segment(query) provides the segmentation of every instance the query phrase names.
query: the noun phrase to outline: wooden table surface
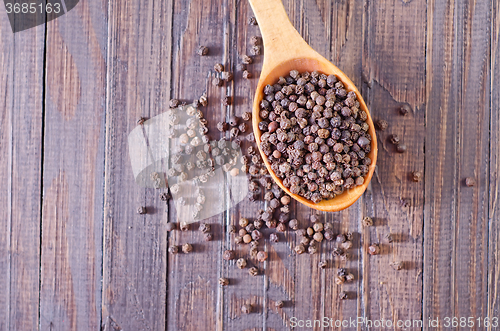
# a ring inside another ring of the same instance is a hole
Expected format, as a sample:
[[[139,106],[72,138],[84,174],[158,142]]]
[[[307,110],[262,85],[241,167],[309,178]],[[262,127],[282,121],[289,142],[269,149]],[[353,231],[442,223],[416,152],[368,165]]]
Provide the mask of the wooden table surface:
[[[210,138],[219,139],[216,122],[249,111],[257,78],[245,81],[237,71],[234,82],[218,89],[210,84],[214,63],[219,62],[234,70],[241,56],[250,50],[249,37],[259,34],[258,27],[246,23],[253,14],[247,0],[175,1],[130,1],[82,0],[75,8],[55,21],[13,35],[4,8],[0,6],[0,237],[0,330],[285,330],[291,328],[290,319],[305,320],[328,318],[343,320],[365,317],[371,320],[424,320],[424,327],[371,329],[424,330],[448,330],[444,318],[473,318],[474,327],[458,327],[464,330],[495,330],[492,319],[500,317],[499,195],[500,147],[500,6],[496,0],[335,0],[283,0],[292,23],[309,44],[345,72],[359,88],[374,118],[387,120],[390,128],[378,134],[379,154],[376,172],[366,193],[353,206],[341,212],[320,214],[320,220],[333,222],[336,232],[353,232],[354,242],[351,258],[344,262],[332,258],[333,242],[323,243],[319,255],[293,255],[296,235],[287,232],[279,243],[264,243],[270,257],[255,278],[222,259],[222,251],[235,246],[226,228],[241,216],[254,217],[264,203],[243,202],[208,221],[214,224],[215,241],[205,243],[198,231],[166,233],[166,222],[177,221],[175,209],[159,200],[159,190],[141,188],[134,182],[126,139],[140,116],[151,118],[166,111],[171,97],[189,101],[208,91],[210,105],[203,111],[210,124]],[[337,287],[332,279],[341,265],[355,274],[355,282]],[[168,245],[190,242],[196,247],[192,254],[168,255]],[[387,139],[392,132],[400,135],[408,147],[408,153],[397,154]],[[293,203],[292,213],[305,225],[313,211]],[[374,242],[381,243],[382,255],[368,256],[367,247]],[[234,106],[221,107],[220,98],[227,94],[235,97]],[[259,55],[249,69],[256,78],[263,62]],[[424,179],[417,184],[408,178],[413,170],[423,171]],[[239,309],[243,303],[253,303],[256,311],[244,316]],[[210,47],[210,55],[200,58],[195,52],[200,44]],[[374,217],[375,225],[366,229],[359,221],[366,215]],[[398,107],[407,103],[413,110],[406,116],[398,115]],[[404,269],[398,272],[389,266],[392,261],[404,261]],[[232,284],[223,288],[218,285],[218,277],[228,277]],[[475,187],[464,186],[465,177],[477,178]],[[138,216],[136,208],[146,205],[150,213]],[[366,325],[349,326],[335,329],[366,330]],[[323,259],[330,264],[325,271],[316,267]],[[284,299],[285,307],[277,310],[273,302]],[[338,300],[340,290],[348,292],[348,300]],[[439,319],[440,327],[429,326],[429,319]],[[395,240],[390,244],[384,238],[389,232]],[[488,329],[483,323],[487,317],[492,323]]]

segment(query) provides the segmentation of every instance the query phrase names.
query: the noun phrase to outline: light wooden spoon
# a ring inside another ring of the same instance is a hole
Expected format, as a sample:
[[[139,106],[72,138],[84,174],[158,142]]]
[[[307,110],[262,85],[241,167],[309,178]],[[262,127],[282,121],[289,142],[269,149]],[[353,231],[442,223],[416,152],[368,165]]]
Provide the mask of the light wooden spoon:
[[[365,103],[360,93],[352,82],[344,73],[309,46],[295,29],[289,20],[281,0],[249,0],[256,17],[262,35],[264,47],[264,61],[253,104],[253,128],[256,141],[265,164],[270,174],[283,190],[292,197],[306,206],[323,211],[338,211],[346,208],[353,204],[365,191],[372,177],[375,168],[377,156],[377,143],[375,131],[372,119]],[[298,195],[293,194],[283,184],[281,179],[277,177],[271,169],[270,164],[260,147],[261,134],[257,124],[261,121],[259,104],[263,97],[263,88],[268,84],[274,85],[280,76],[285,76],[294,69],[300,72],[309,71],[316,71],[327,74],[334,74],[343,82],[347,91],[354,91],[360,104],[360,108],[368,114],[369,133],[372,137],[371,146],[371,151],[368,155],[372,161],[365,179],[364,184],[348,190],[332,199],[322,201],[316,204]]]

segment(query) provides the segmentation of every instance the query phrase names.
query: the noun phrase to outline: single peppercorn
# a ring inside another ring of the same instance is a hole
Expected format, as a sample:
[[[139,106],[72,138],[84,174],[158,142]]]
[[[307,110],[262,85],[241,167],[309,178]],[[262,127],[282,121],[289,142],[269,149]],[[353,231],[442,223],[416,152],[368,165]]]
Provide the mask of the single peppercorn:
[[[207,55],[209,51],[208,47],[201,45],[200,47],[199,45],[198,52],[197,50],[198,55],[203,56]]]
[[[219,73],[222,73],[220,72],[224,71],[224,66],[220,63],[216,63],[214,66],[214,70]]]
[[[403,104],[399,109],[399,111],[402,116],[406,116],[410,111],[411,113],[411,107],[407,104]]]
[[[225,250],[227,251],[224,251],[223,255],[223,259],[227,261],[232,260],[236,257],[236,255],[234,251],[230,250]]]
[[[232,73],[227,71],[223,71],[222,73],[221,71],[221,79],[224,81],[229,82],[233,79],[233,75]]]
[[[179,106],[180,102],[178,99],[171,99],[169,102],[169,107],[171,108],[175,108]]]
[[[353,274],[351,273],[349,273],[345,275],[345,280],[346,282],[350,282],[354,281],[354,277],[355,278]]]
[[[232,98],[230,96],[226,96],[222,98],[222,105],[226,106],[231,105],[232,101]]]
[[[288,224],[289,226],[292,230],[298,230],[299,226],[298,220],[294,219],[293,219],[291,220],[290,220]]]
[[[242,76],[244,79],[248,79],[252,78],[252,74],[247,70],[244,70],[242,74]]]
[[[241,309],[242,313],[247,314],[251,313],[252,309],[252,306],[249,304],[244,304]]]
[[[468,178],[465,178],[465,184],[467,187],[471,187],[475,186],[476,182],[474,178],[470,177],[466,177]]]
[[[252,63],[253,61],[251,57],[247,55],[243,55],[241,58],[242,63],[247,64],[247,65]]]
[[[388,122],[382,119],[380,119],[376,121],[376,125],[377,129],[379,129],[381,131],[385,131],[388,127],[389,126]]]
[[[335,283],[338,285],[342,285],[345,281],[345,277],[343,276],[336,276],[335,279]]]
[[[402,261],[395,261],[390,263],[391,267],[392,267],[396,270],[398,271],[403,269],[404,265]]]
[[[373,219],[371,217],[367,216],[365,216],[362,221],[362,223],[364,227],[368,227],[373,226]]]
[[[243,258],[239,258],[236,262],[237,267],[240,269],[242,269],[246,267],[247,263],[247,261]]]
[[[193,248],[191,244],[187,243],[183,245],[182,246],[182,252],[187,254],[188,253],[189,253],[193,251]]]
[[[263,251],[259,251],[257,254],[257,260],[260,262],[265,262],[263,261],[267,260],[268,256],[267,252]]]
[[[188,231],[190,227],[190,224],[188,222],[182,221],[184,222],[180,222],[180,226],[179,226],[181,231]]]
[[[202,233],[207,233],[211,231],[211,225],[206,223],[200,223],[199,227],[199,231],[204,232]]]
[[[252,240],[252,236],[249,234],[247,234],[243,236],[243,242],[247,244],[251,242]]]
[[[219,283],[221,286],[225,286],[229,285],[229,280],[226,278],[219,278]]]
[[[279,238],[277,234],[275,233],[271,233],[269,236],[269,240],[272,242],[276,243],[279,242]]]
[[[392,234],[389,233],[385,235],[384,238],[388,243],[392,243],[394,240]]]
[[[279,309],[284,307],[284,302],[281,300],[279,300],[275,302],[275,307]]]
[[[146,208],[147,207],[141,206],[139,208],[138,206],[137,213],[140,214],[146,214],[147,211]]]
[[[250,267],[248,271],[251,276],[257,276],[258,274],[258,269],[255,267]]]
[[[242,217],[239,219],[239,223],[240,227],[245,227],[249,224],[249,220],[246,218]]]
[[[320,269],[326,269],[327,266],[327,262],[325,261],[320,261],[318,265]]]
[[[373,244],[368,247],[368,253],[371,255],[378,255],[380,252],[380,248],[378,244],[375,243]]]
[[[235,236],[234,240],[235,244],[237,244],[238,245],[243,243],[243,237],[239,236]]]
[[[256,18],[252,16],[253,17],[249,17],[248,21],[249,25],[253,25],[256,26],[258,24]]]
[[[392,134],[390,137],[390,142],[395,145],[399,145],[401,141],[398,135],[396,134]]]
[[[216,77],[215,76],[212,80],[212,85],[218,87],[222,86],[223,82],[220,78]]]
[[[294,249],[295,253],[299,255],[304,253],[305,252],[305,248],[304,245],[301,244],[296,246],[295,247]]]
[[[416,182],[420,182],[422,178],[423,175],[421,171],[414,171],[411,173],[411,177],[412,181]]]
[[[173,245],[169,247],[168,250],[170,254],[177,254],[179,250],[179,247],[175,245]]]
[[[396,151],[399,153],[405,153],[407,150],[407,148],[405,144],[404,144],[401,143],[396,146]]]
[[[353,245],[352,241],[347,241],[339,245],[345,250],[348,250],[352,248],[353,246]]]
[[[213,239],[213,235],[210,233],[204,233],[204,240],[208,242],[208,241],[212,241]]]
[[[348,296],[346,292],[342,291],[339,293],[339,298],[340,300],[344,300],[348,299]]]
[[[250,112],[244,112],[242,115],[242,119],[245,121],[247,121],[251,120],[252,116]]]
[[[146,118],[142,117],[141,117],[137,120],[137,124],[139,125],[143,125],[146,120]]]

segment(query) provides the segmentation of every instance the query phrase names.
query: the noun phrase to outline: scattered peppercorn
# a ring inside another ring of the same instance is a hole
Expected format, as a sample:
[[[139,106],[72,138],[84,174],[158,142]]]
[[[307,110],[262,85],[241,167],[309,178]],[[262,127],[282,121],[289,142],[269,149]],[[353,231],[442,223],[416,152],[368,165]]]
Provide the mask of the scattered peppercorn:
[[[140,214],[146,214],[147,211],[146,208],[147,207],[141,206],[139,208],[138,206],[137,213]]]
[[[388,127],[388,122],[382,119],[380,119],[376,121],[376,127],[381,131],[385,131]]]
[[[399,145],[401,141],[398,135],[396,134],[392,134],[390,137],[390,142],[395,145]]]
[[[197,50],[198,55],[203,56],[207,55],[209,51],[208,47],[204,46],[199,46],[198,51]]]
[[[398,270],[402,270],[404,266],[402,261],[395,261],[389,264],[394,268],[394,269],[400,271]]]
[[[208,242],[208,241],[212,241],[213,239],[213,235],[210,233],[204,233],[204,240]]]
[[[189,223],[184,221],[182,222],[180,222],[180,230],[183,231],[188,231],[190,227]]]
[[[182,244],[182,249],[183,253],[188,253],[192,252],[193,248],[191,244],[187,243],[183,245]]]
[[[253,45],[250,51],[251,54],[255,56],[261,55],[261,46],[255,45],[254,47]]]
[[[244,55],[241,57],[242,63],[247,64],[247,65],[252,63],[253,61],[251,57],[247,55]]]
[[[216,77],[215,76],[212,80],[212,85],[218,87],[222,86],[223,82],[220,78]]]
[[[241,309],[242,313],[247,314],[251,313],[252,309],[252,306],[249,304],[244,304]]]
[[[342,291],[339,293],[339,298],[340,300],[344,300],[348,299],[348,296],[346,292]]]
[[[412,181],[416,182],[420,182],[422,178],[423,175],[421,171],[414,171],[411,173],[411,177]]]
[[[373,219],[371,217],[367,216],[363,218],[362,222],[363,226],[368,227],[373,226],[374,222],[373,224]]]
[[[220,63],[216,63],[214,66],[214,70],[219,73],[222,73],[220,72],[224,71],[224,65]]]
[[[407,148],[405,144],[400,143],[400,145],[399,143],[396,147],[397,152],[400,153],[405,153],[407,150]]]
[[[248,121],[251,120],[252,116],[253,115],[249,112],[245,112],[242,114],[242,118],[244,121]]]
[[[207,233],[211,231],[211,225],[206,223],[200,223],[199,227],[199,231],[204,232],[202,233]]]
[[[304,245],[300,244],[300,245],[295,246],[294,251],[299,255],[304,253],[305,252],[305,248]]]
[[[352,248],[353,246],[353,245],[352,241],[347,241],[345,242],[339,245],[341,245],[341,246],[344,250],[348,250]]]
[[[252,75],[248,70],[244,70],[242,74],[242,77],[245,79],[249,79],[253,76]]]
[[[252,16],[253,17],[250,17],[248,21],[249,23],[249,25],[258,25],[256,18]]]
[[[327,262],[325,261],[320,261],[318,265],[320,269],[326,269],[327,266]]]
[[[168,250],[170,254],[177,254],[179,250],[178,246],[174,245],[170,246]]]
[[[138,125],[143,125],[146,120],[146,118],[142,117],[140,117],[137,122]]]
[[[229,82],[233,79],[233,75],[232,73],[227,71],[223,71],[222,73],[221,71],[221,79],[227,82]]]
[[[263,261],[267,260],[268,256],[267,252],[263,251],[259,251],[257,254],[257,260],[260,262],[265,262]]]
[[[247,261],[243,258],[239,258],[236,263],[237,267],[240,269],[242,269],[246,267],[247,263]]]
[[[223,259],[227,261],[232,260],[236,257],[235,252],[231,250],[227,250],[225,251],[224,251],[223,255]]]
[[[467,187],[471,187],[475,186],[476,182],[474,178],[470,177],[466,177],[468,178],[465,178],[465,184]]]
[[[253,267],[249,268],[249,274],[252,276],[257,276],[258,274],[258,269],[256,267]]]
[[[368,253],[371,255],[378,255],[380,252],[380,248],[378,244],[373,244],[368,247]]]
[[[178,99],[171,99],[169,102],[169,107],[171,108],[175,108],[179,106],[180,102]]]
[[[404,104],[400,107],[399,111],[402,116],[406,116],[411,110],[411,108],[408,104]]]
[[[225,106],[231,105],[232,101],[232,98],[230,96],[226,96],[222,98],[222,104]]]
[[[226,278],[219,278],[219,283],[221,286],[225,286],[229,285],[229,280]]]
[[[279,300],[275,302],[275,307],[279,309],[284,307],[284,302],[281,300]]]

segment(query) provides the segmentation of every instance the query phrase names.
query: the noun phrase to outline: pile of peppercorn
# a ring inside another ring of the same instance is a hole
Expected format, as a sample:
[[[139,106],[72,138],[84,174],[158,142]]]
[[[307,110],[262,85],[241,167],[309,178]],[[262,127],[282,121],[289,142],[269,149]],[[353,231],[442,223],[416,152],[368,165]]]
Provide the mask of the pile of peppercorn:
[[[292,70],[287,77],[280,77],[274,85],[265,85],[264,90],[265,97],[260,103],[260,121],[258,126],[261,132],[260,148],[270,162],[272,171],[283,180],[283,185],[293,193],[317,203],[324,199],[331,199],[349,189],[363,184],[372,160],[367,156],[371,149],[372,138],[368,132],[369,126],[367,122],[368,114],[361,108],[354,91],[348,92],[335,75],[327,75],[317,72],[306,72],[300,73],[296,70]]]

